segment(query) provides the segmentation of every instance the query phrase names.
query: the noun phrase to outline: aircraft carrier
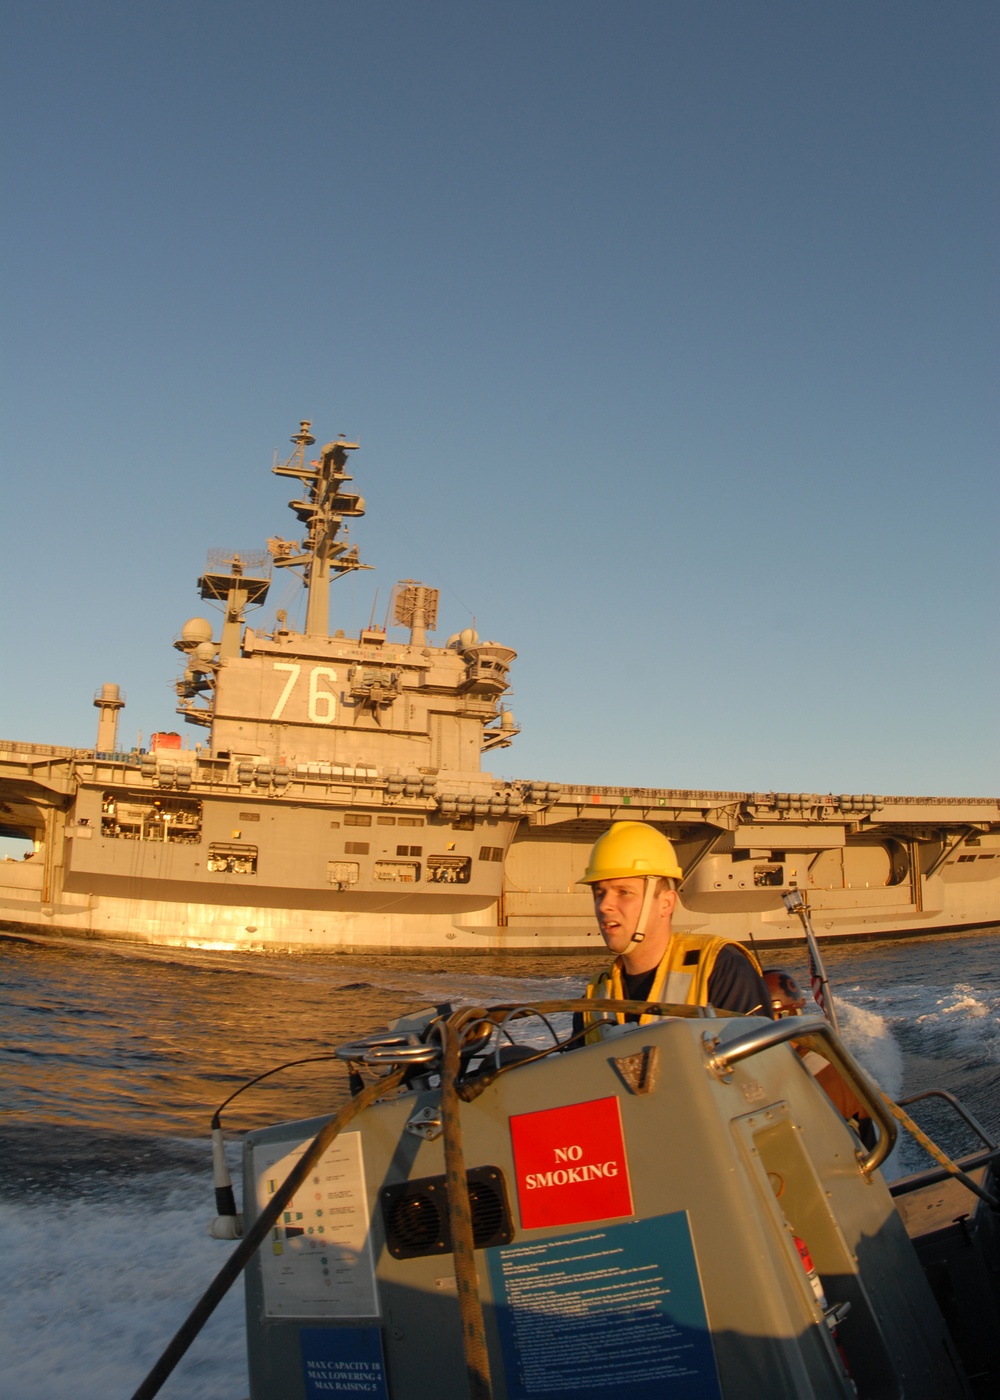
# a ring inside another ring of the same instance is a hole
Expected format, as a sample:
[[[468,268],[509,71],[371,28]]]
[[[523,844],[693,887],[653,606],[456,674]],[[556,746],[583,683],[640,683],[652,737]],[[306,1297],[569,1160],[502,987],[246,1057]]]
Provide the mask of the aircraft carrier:
[[[685,873],[675,926],[767,945],[798,940],[800,927],[781,897],[798,888],[820,937],[914,935],[1000,922],[1000,799],[599,787],[534,779],[502,781],[483,769],[483,755],[509,746],[519,730],[504,701],[516,652],[467,628],[436,646],[438,590],[411,579],[395,585],[388,622],[350,636],[329,626],[330,585],[336,577],[365,567],[343,526],[366,511],[346,467],[358,444],[337,439],[310,456],[316,440],[305,420],[273,472],[294,482],[299,539],[272,538],[259,554],[212,554],[197,587],[217,618],[193,617],[181,628],[177,711],[202,737],[192,744],[173,731],[156,733],[145,750],[120,751],[116,734],[124,702],[118,684],[106,683],[93,696],[99,720],[94,750],[0,740],[0,834],[31,841],[26,858],[0,860],[0,925],[8,928],[206,948],[524,951],[600,948],[588,888],[576,884],[593,840],[615,819],[653,822],[674,841]],[[304,631],[293,631],[280,610],[271,631],[259,631],[246,620],[264,605],[275,569],[298,571],[308,594]]]

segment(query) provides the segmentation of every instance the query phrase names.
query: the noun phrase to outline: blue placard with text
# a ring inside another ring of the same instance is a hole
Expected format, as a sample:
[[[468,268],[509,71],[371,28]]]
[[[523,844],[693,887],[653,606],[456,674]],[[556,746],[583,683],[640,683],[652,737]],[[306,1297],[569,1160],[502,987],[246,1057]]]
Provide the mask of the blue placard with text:
[[[721,1391],[687,1214],[680,1212],[486,1250],[510,1400],[580,1400],[581,1393],[600,1392],[628,1400],[722,1400]]]
[[[379,1328],[301,1328],[300,1339],[306,1400],[388,1400],[388,1395],[381,1333]]]

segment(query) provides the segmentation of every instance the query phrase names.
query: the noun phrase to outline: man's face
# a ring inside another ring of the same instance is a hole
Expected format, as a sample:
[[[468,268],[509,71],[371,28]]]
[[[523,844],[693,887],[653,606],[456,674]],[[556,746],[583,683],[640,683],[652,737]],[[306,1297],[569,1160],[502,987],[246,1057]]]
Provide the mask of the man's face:
[[[764,976],[772,997],[772,1006],[778,1018],[793,1015],[802,1015],[805,1003],[805,998],[794,977],[787,973],[768,971]]]
[[[594,900],[595,913],[602,936],[609,950],[616,954],[625,950],[634,935],[641,912],[645,890],[645,879],[640,877],[622,877],[596,882],[591,886]],[[667,904],[672,907],[673,896],[671,891],[665,891],[654,900],[650,925],[663,919]]]

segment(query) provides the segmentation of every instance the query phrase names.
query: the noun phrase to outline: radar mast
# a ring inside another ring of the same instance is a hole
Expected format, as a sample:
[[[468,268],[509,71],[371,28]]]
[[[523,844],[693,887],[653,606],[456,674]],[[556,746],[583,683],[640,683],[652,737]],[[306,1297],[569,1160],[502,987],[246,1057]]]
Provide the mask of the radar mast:
[[[315,443],[310,420],[301,420],[299,432],[291,437],[295,449],[285,463],[275,462],[272,469],[275,474],[299,479],[304,488],[303,498],[290,500],[289,507],[308,531],[301,543],[276,537],[267,541],[276,567],[296,568],[302,571],[307,594],[306,635],[329,636],[329,587],[331,578],[354,570],[373,567],[360,562],[357,545],[348,547],[346,539],[337,539],[345,517],[357,517],[365,514],[365,503],[362,497],[342,491],[343,484],[353,479],[346,471],[347,454],[360,446],[340,438],[322,447],[320,459],[306,462],[305,449]]]

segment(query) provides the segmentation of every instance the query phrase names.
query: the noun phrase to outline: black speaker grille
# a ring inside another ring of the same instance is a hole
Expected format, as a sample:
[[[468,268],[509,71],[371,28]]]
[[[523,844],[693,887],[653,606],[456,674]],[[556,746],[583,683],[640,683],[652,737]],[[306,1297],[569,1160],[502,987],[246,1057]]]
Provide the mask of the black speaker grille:
[[[386,1233],[412,1256],[429,1252],[435,1248],[435,1242],[440,1238],[442,1226],[442,1216],[437,1203],[427,1191],[416,1191],[399,1195],[388,1206],[386,1213]]]
[[[401,1259],[448,1253],[452,1251],[448,1212],[446,1178],[442,1175],[385,1187],[380,1194],[387,1248],[393,1257]],[[514,1235],[503,1173],[497,1167],[478,1167],[467,1172],[474,1244],[477,1249],[509,1243]]]
[[[484,1248],[494,1243],[496,1236],[504,1231],[505,1219],[505,1201],[491,1181],[487,1180],[480,1180],[474,1183],[470,1181],[469,1188],[470,1207],[473,1226],[474,1243],[476,1248]]]

